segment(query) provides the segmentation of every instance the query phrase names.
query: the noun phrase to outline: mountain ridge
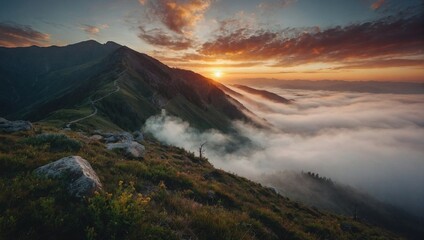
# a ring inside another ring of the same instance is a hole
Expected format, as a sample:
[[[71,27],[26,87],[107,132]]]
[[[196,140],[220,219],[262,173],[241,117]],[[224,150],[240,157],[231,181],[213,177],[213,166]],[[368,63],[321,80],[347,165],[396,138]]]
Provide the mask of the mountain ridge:
[[[147,118],[160,112],[161,107],[202,129],[215,128],[224,131],[230,131],[229,124],[232,120],[250,121],[249,117],[243,112],[247,110],[234,99],[224,93],[213,80],[191,71],[175,68],[171,68],[146,54],[137,52],[127,47],[111,42],[101,44],[95,41],[87,41],[62,47],[54,47],[38,48],[35,52],[31,47],[27,48],[0,50],[12,53],[16,51],[25,57],[20,66],[15,68],[5,65],[0,69],[0,73],[6,73],[0,79],[0,83],[6,88],[21,90],[13,96],[10,91],[5,91],[0,101],[0,105],[5,107],[0,114],[12,119],[24,117],[33,120],[40,120],[63,108],[69,108],[87,101],[89,96],[102,89],[112,82],[118,73],[124,70],[128,70],[122,81],[123,91],[110,99],[102,102],[100,110],[106,110],[105,115],[115,124],[120,127],[129,126],[133,129],[140,127]],[[112,112],[119,111],[126,113],[134,118],[128,126],[128,118],[125,124],[120,122]],[[115,104],[115,109],[108,110],[106,104],[121,97],[121,102],[126,103],[119,110]],[[57,63],[49,63],[62,55],[70,60]],[[31,61],[33,54],[35,58],[43,55],[44,63]],[[20,74],[19,67],[28,69],[24,74]],[[147,109],[148,114],[138,111],[139,108]],[[11,60],[8,65],[17,64],[16,60]],[[6,62],[6,56],[2,56],[0,62]],[[86,51],[86,48],[94,48],[95,50]],[[84,52],[80,56],[74,52]]]

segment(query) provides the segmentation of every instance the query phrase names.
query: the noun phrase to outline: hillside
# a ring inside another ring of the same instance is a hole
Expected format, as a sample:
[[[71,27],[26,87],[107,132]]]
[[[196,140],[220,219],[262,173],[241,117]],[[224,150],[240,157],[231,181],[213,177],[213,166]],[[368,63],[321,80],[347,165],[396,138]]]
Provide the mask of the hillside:
[[[256,89],[248,86],[237,84],[235,84],[231,86],[233,86],[243,91],[251,94],[256,95],[271,101],[277,103],[286,104],[290,103],[290,100],[287,99],[269,91]]]
[[[322,210],[353,217],[361,221],[375,224],[398,233],[411,239],[421,239],[424,234],[422,227],[424,219],[413,215],[399,208],[380,201],[367,194],[361,192],[355,188],[337,183],[330,179],[311,172],[305,173],[298,173],[290,171],[286,171],[276,174],[263,176],[263,182],[269,186],[273,186],[279,193],[292,199],[303,203],[311,207],[317,208]]]
[[[55,46],[44,48],[34,46],[22,48],[8,48],[0,47],[0,83],[2,87],[0,96],[0,115],[5,116],[12,114],[21,109],[37,103],[48,101],[75,89],[79,86],[84,85],[88,78],[92,77],[100,71],[96,63],[120,47],[117,43],[109,42],[103,45],[93,41],[86,41],[80,43],[62,47]]]
[[[307,207],[281,196],[271,189],[232,174],[214,168],[209,162],[179,148],[163,145],[147,136],[143,142],[147,152],[141,160],[128,157],[119,151],[108,151],[102,141],[90,136],[96,132],[83,132],[63,131],[41,122],[35,123],[32,131],[0,134],[0,239],[176,239],[398,239],[398,237],[386,231],[348,217],[339,216]],[[60,179],[47,179],[38,177],[32,172],[38,167],[61,158],[78,154],[89,162],[98,175],[104,190],[84,199],[73,198],[66,191],[66,187]],[[53,138],[41,137],[49,133],[61,135]]]
[[[10,119],[16,119],[23,118],[35,121],[47,119],[59,126],[63,126],[68,122],[88,114],[91,110],[90,98],[105,94],[111,90],[116,79],[121,90],[97,103],[99,113],[91,121],[98,126],[99,122],[108,123],[104,127],[134,130],[140,128],[148,117],[158,114],[163,109],[191,123],[199,129],[215,128],[226,132],[231,131],[230,121],[235,120],[251,121],[243,112],[244,107],[217,87],[217,83],[212,80],[190,71],[170,68],[153,58],[115,43],[100,44],[93,40],[63,47],[0,48],[0,64],[0,83],[3,87],[0,102],[1,110],[0,115]]]

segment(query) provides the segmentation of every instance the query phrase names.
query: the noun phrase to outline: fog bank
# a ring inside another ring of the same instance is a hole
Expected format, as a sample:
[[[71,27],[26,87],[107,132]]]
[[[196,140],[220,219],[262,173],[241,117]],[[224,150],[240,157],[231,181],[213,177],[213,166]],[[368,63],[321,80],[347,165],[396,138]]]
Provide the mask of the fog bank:
[[[287,105],[274,103],[239,90],[237,90],[250,100],[237,99],[257,115],[265,119],[275,127],[271,130],[258,129],[240,122],[233,122],[240,134],[251,139],[254,147],[241,146],[237,151],[229,153],[224,150],[224,146],[233,140],[232,137],[214,130],[199,132],[181,119],[166,115],[156,116],[147,120],[144,130],[152,134],[160,141],[181,147],[191,151],[196,151],[201,143],[206,142],[206,155],[214,166],[259,181],[261,174],[270,174],[284,170],[311,171],[330,178],[341,183],[351,185],[367,192],[381,200],[394,204],[424,217],[424,95],[377,94],[298,90],[285,90],[274,88],[269,90],[283,97],[294,100],[293,104]]]

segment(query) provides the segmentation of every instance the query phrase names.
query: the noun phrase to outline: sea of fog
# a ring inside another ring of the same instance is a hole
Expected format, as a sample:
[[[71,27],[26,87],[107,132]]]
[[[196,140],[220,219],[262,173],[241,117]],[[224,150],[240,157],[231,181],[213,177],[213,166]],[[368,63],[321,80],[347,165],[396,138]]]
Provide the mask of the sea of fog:
[[[228,154],[224,147],[234,138],[217,131],[200,132],[179,118],[163,115],[150,118],[144,128],[158,139],[166,143],[182,147],[190,151],[197,152],[200,144],[207,141],[205,154],[214,166],[260,182],[260,175],[276,173],[284,170],[311,171],[330,178],[340,183],[351,185],[381,200],[398,206],[424,217],[424,95],[379,94],[344,92],[295,90],[272,88],[267,90],[294,101],[288,105],[271,102],[263,98],[235,89],[246,97],[237,99],[259,117],[265,119],[273,126],[270,130],[261,129],[239,122],[233,122],[241,135],[250,139],[252,143]]]

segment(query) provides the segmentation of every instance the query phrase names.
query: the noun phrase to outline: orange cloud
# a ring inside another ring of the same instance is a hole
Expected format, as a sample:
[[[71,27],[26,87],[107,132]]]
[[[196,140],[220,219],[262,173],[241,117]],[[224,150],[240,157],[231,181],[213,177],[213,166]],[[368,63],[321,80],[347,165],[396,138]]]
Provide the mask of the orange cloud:
[[[415,66],[415,61],[385,61],[390,59],[423,56],[424,34],[422,23],[424,19],[423,15],[419,14],[411,17],[398,19],[388,18],[376,21],[350,25],[345,27],[335,27],[323,30],[317,29],[310,29],[306,31],[288,29],[278,32],[263,30],[253,30],[245,28],[225,32],[214,39],[203,44],[197,52],[201,55],[208,58],[243,61],[272,60],[276,62],[273,66],[286,67],[312,63],[323,63],[348,64],[352,62],[363,61],[371,59],[382,62],[381,66],[387,65],[392,66],[398,64],[404,66],[410,63]]]
[[[4,23],[0,23],[0,46],[11,47],[25,47],[34,45],[41,46],[45,46],[50,45],[50,35],[48,34],[42,33],[33,29],[29,26],[12,23],[6,23],[2,22]]]
[[[373,60],[364,61],[358,62],[351,62],[347,65],[334,68],[332,68],[333,70],[346,69],[368,69],[377,68],[398,67],[417,67],[424,68],[424,59],[375,59]]]
[[[192,41],[184,36],[168,34],[160,29],[156,28],[149,30],[147,30],[142,26],[139,27],[140,32],[138,36],[139,38],[152,45],[160,47],[163,47],[174,50],[181,50],[189,48],[192,46]]]
[[[80,28],[85,31],[87,34],[92,35],[96,35],[103,29],[105,29],[109,27],[107,24],[104,24],[97,26],[85,24],[86,25],[84,25]]]
[[[151,17],[156,19],[160,21],[170,30],[176,33],[180,34],[190,32],[197,22],[203,18],[203,13],[207,10],[211,3],[211,0],[157,0],[155,1],[149,1],[147,5],[151,13]],[[141,0],[142,4],[146,4],[146,1],[142,1]]]
[[[376,10],[382,7],[382,6],[385,2],[385,0],[378,0],[372,4],[371,7],[373,10]]]

